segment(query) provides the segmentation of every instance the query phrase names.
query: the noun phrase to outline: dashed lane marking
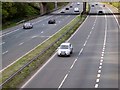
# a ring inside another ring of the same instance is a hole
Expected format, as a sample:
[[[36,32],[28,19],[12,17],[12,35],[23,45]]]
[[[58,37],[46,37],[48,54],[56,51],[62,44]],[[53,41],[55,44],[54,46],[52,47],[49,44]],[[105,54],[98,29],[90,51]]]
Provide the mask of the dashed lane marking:
[[[9,52],[7,51],[6,51],[2,53],[3,55]]]

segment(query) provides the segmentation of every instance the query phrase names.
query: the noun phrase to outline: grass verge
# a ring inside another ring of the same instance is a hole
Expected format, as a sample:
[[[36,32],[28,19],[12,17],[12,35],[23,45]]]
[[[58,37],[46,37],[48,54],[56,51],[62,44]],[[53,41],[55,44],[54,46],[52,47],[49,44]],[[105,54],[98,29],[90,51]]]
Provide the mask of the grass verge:
[[[115,7],[120,10],[120,2],[111,2],[107,3],[110,4],[114,6]]]

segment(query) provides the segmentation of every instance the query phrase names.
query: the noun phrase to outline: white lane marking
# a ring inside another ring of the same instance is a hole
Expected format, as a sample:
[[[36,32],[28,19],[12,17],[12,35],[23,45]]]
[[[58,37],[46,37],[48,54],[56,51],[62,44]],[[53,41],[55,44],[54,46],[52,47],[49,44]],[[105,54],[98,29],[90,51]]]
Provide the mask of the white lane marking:
[[[75,64],[75,63],[77,60],[76,58],[75,60],[70,68],[71,70]]]
[[[99,64],[102,66],[102,63]]]
[[[99,66],[99,69],[103,68],[101,67],[103,66]]]
[[[26,82],[24,83],[26,84],[22,84],[24,85],[20,88],[23,88],[36,76],[48,63],[54,58],[57,53],[58,52],[55,52],[50,59],[48,59],[46,63],[42,65],[44,66],[40,67],[38,71]],[[88,16],[87,17],[85,20],[75,32],[73,35],[72,33],[72,35],[67,41],[67,42],[71,39],[72,39],[74,35],[78,32],[85,22],[87,20]],[[58,32],[66,26],[65,24],[65,26],[61,28]],[[49,39],[50,38],[46,39],[43,43]],[[71,20],[71,23],[73,20],[75,19]],[[35,49],[34,47],[33,51]],[[57,32],[54,34],[55,35]],[[68,25],[68,24],[67,23],[67,25]],[[53,35],[52,34],[52,36],[53,36]],[[42,43],[41,42],[41,44],[42,44]],[[38,44],[38,46],[39,46],[39,45]],[[36,48],[37,48],[37,47],[36,46]],[[32,50],[31,49],[31,51],[32,51]],[[21,58],[22,58],[22,57],[21,56]],[[19,59],[18,58],[18,60],[19,60]],[[2,71],[3,71],[3,70],[2,69]]]
[[[80,55],[82,53],[83,49],[84,48],[82,48],[79,53],[78,55]]]
[[[6,51],[2,53],[3,55],[9,52],[7,51]]]
[[[104,54],[104,52],[101,53]]]
[[[103,49],[103,53],[105,50],[106,49]]]
[[[8,35],[21,29],[23,28],[18,28],[20,29],[17,29],[13,31],[7,33],[0,36],[1,37]]]
[[[1,44],[0,42],[0,45],[6,44],[4,43],[6,42],[2,42]]]
[[[32,23],[32,24],[36,24],[40,22],[53,16],[54,15],[47,17],[40,20]]]
[[[90,34],[90,36],[92,32],[91,30]]]
[[[96,79],[97,84],[99,81],[99,79]]]
[[[100,74],[97,74],[97,78],[100,78]]]
[[[85,47],[87,43],[87,39],[84,44]]]
[[[64,82],[68,76],[68,74],[66,74],[64,78],[58,88],[58,90],[61,88]]]
[[[103,57],[104,55],[102,52],[101,56]]]
[[[23,42],[19,44],[19,46],[25,43]]]
[[[103,61],[101,58],[100,62],[102,63]]]
[[[101,70],[98,70],[98,73],[101,73]]]
[[[105,45],[103,45],[103,48],[105,48]]]
[[[39,36],[42,37],[52,37],[50,36]]]
[[[95,88],[98,88],[98,84],[95,84]]]
[[[88,40],[91,34],[89,34],[87,38],[87,40]]]
[[[39,69],[27,82],[20,88],[24,88],[35,76],[47,65],[52,59],[53,58],[55,57],[56,53],[44,64],[43,65],[40,69],[39,67]]]
[[[31,39],[35,38],[39,36],[32,36],[31,38],[33,38]]]
[[[113,15],[117,23],[119,28],[120,28],[120,26],[118,20],[111,9],[107,7],[110,12],[114,14]]]
[[[103,56],[100,58],[103,59]]]

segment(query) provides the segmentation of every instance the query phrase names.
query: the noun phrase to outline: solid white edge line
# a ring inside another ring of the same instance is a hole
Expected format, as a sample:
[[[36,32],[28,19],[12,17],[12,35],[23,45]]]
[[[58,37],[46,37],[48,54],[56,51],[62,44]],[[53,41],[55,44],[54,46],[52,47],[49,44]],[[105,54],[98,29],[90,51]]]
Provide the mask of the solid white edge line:
[[[117,23],[119,28],[120,28],[119,22],[118,21],[112,10],[106,6],[111,13],[113,13],[113,15]]]

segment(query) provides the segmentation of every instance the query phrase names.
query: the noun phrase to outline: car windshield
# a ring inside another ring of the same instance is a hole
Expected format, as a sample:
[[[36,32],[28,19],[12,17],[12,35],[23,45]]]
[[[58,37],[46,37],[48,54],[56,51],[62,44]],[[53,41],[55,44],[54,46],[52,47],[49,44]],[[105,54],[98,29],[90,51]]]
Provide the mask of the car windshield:
[[[68,49],[68,45],[62,45],[61,44],[60,49]]]

